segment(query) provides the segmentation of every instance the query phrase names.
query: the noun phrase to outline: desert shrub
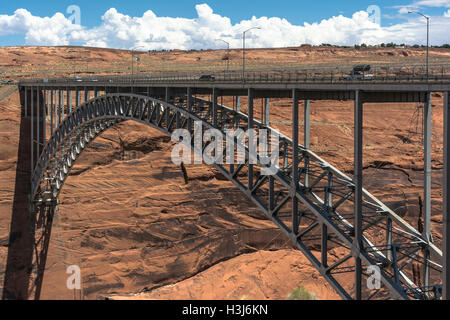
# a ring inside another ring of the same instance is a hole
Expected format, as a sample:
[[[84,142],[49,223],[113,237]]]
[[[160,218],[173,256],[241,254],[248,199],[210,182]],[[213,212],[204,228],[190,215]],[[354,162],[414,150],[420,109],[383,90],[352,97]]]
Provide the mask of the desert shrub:
[[[295,288],[287,298],[287,300],[317,300],[317,295],[314,293],[309,292],[307,289],[302,286],[299,285],[296,289]]]

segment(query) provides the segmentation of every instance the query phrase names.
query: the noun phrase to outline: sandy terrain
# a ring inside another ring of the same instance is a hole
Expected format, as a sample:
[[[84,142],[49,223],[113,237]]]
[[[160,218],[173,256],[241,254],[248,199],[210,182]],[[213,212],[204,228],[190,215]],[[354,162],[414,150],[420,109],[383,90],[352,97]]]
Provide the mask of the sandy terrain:
[[[124,123],[105,133],[93,143],[76,165],[63,190],[60,207],[54,222],[42,295],[42,299],[71,299],[81,297],[65,287],[67,266],[75,264],[82,268],[83,299],[113,298],[136,299],[285,299],[298,285],[302,285],[321,299],[336,299],[337,295],[308,263],[301,253],[292,250],[286,239],[230,182],[226,181],[212,168],[205,166],[187,166],[190,183],[185,185],[181,169],[170,162],[171,141],[158,132],[136,123]],[[364,161],[365,187],[416,227],[419,209],[418,200],[422,187],[423,153],[421,145],[421,116],[416,104],[367,104],[365,110]],[[7,87],[0,87],[0,248],[0,290],[3,283],[16,170],[20,119],[19,95]],[[353,106],[351,102],[312,102],[312,149],[343,172],[352,173],[353,146],[352,133]],[[442,107],[442,97],[436,94],[433,98],[433,234],[438,245],[441,241]],[[0,48],[0,67],[9,68],[14,55],[23,57],[16,64],[22,68],[27,64],[62,64],[71,48]],[[273,126],[290,136],[291,109],[289,100],[279,99],[271,101]],[[334,61],[351,54],[356,60],[365,58],[354,51],[330,48],[325,52],[303,48],[295,54],[310,52],[312,62]],[[126,51],[83,50],[93,58],[113,62],[127,56]],[[252,50],[253,59],[273,59],[290,49],[263,51]],[[179,63],[189,57],[179,52],[172,52],[164,59],[175,59]],[[393,57],[401,56],[404,49],[398,49]],[[194,52],[208,56],[218,52]],[[421,59],[421,50],[413,52]],[[379,54],[393,49],[380,49]],[[254,109],[260,110],[258,100]]]
[[[114,74],[132,74],[132,52],[123,50],[76,47],[5,47],[0,49],[0,77],[8,79],[85,75]],[[303,68],[338,67],[345,67],[360,63],[406,65],[423,65],[425,60],[426,52],[425,48],[364,48],[357,50],[350,48],[318,47],[301,46],[303,47],[272,49],[246,49],[246,70],[259,69],[302,67]],[[135,52],[134,73],[171,72],[213,71],[218,72],[226,70],[228,56],[230,70],[242,70],[242,49],[232,49],[229,54],[226,50],[179,51],[175,50],[168,52]],[[449,49],[432,48],[430,52],[430,64],[448,64],[450,56]]]

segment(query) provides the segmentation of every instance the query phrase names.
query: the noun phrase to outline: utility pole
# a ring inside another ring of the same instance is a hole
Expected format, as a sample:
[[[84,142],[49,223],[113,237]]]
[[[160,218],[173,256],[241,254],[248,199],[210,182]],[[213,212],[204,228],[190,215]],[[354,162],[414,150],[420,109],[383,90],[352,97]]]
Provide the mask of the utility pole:
[[[243,72],[242,77],[244,83],[245,81],[245,47],[246,33],[254,29],[256,29],[260,30],[262,28],[258,27],[253,27],[243,32]]]
[[[221,41],[227,44],[227,72],[229,72],[229,68],[230,52],[230,43],[222,39],[216,39],[216,41]]]
[[[429,17],[418,11],[409,11],[407,12],[411,14],[414,13],[423,16],[427,21],[427,44],[426,63],[426,75],[427,83],[429,80],[429,39],[430,31],[429,33],[430,21],[430,17]]]

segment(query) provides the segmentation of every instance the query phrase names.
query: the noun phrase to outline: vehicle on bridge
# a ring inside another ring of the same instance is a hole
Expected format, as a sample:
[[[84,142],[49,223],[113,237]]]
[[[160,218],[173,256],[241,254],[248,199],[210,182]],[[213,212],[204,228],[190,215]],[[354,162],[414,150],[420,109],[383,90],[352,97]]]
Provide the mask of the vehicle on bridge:
[[[344,79],[349,80],[373,80],[375,75],[371,74],[365,74],[371,70],[371,66],[369,65],[357,65],[355,66],[354,66],[352,71],[349,75],[344,75]]]
[[[203,75],[201,76],[200,76],[199,80],[202,81],[215,81],[215,77],[212,75]]]

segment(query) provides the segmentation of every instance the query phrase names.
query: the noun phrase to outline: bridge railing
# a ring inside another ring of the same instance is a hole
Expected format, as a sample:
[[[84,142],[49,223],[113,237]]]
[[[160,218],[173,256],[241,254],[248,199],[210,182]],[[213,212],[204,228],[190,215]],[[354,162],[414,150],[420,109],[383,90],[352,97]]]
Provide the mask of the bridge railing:
[[[156,73],[137,75],[113,75],[90,77],[60,78],[50,79],[27,79],[20,81],[20,84],[51,83],[83,83],[122,84],[161,83],[198,82],[204,83],[209,82],[236,83],[244,82],[251,83],[347,83],[374,82],[423,82],[427,81],[437,82],[450,80],[450,64],[441,64],[439,65],[430,65],[427,74],[425,65],[405,65],[392,67],[388,65],[378,65],[373,67],[370,71],[356,75],[352,74],[352,68],[304,69],[279,69],[260,71],[249,70],[245,72],[241,71],[217,72],[208,74],[204,72],[172,72]]]

